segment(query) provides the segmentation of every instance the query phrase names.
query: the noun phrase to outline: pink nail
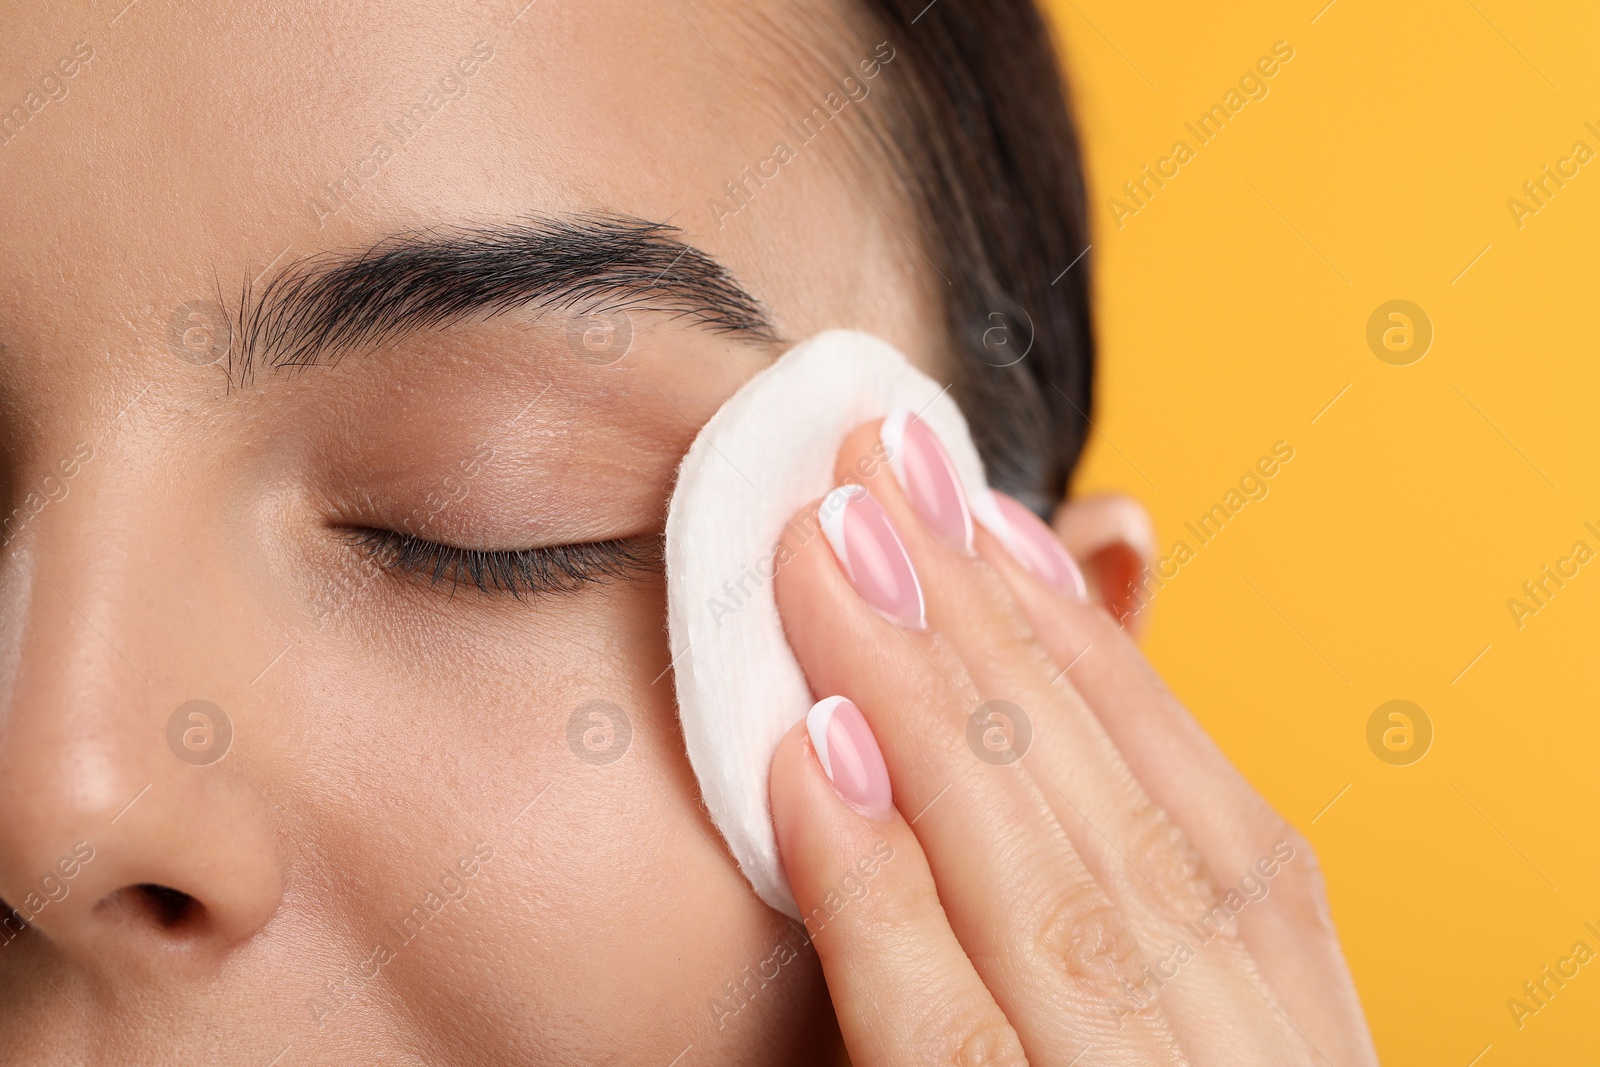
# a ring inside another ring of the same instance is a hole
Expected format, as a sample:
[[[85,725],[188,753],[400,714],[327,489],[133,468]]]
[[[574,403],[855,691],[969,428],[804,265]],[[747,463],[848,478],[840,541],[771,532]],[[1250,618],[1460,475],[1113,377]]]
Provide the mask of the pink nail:
[[[1045,584],[1057,592],[1083,602],[1088,600],[1087,587],[1081,571],[1050,528],[1029,509],[1004,493],[994,492],[992,497],[1006,528],[994,531],[1018,561]]]
[[[926,629],[924,602],[919,580],[901,540],[886,512],[863,486],[851,484],[834,489],[824,499],[818,511],[823,531],[832,551],[855,588],[866,601],[888,619],[907,629]]]
[[[943,542],[970,555],[973,551],[973,526],[971,512],[954,465],[934,431],[907,409],[902,407],[889,414],[881,425],[880,438],[888,455],[890,467],[916,513]]]
[[[880,822],[891,821],[894,809],[888,772],[879,747],[862,713],[851,701],[840,695],[817,702],[807,714],[807,729],[821,765],[841,799],[859,813]]]

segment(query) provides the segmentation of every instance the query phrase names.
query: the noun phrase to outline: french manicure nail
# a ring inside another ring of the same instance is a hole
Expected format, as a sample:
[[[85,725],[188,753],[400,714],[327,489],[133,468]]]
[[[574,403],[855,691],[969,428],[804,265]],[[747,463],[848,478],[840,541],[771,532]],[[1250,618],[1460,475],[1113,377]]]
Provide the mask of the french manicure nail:
[[[973,554],[973,524],[971,512],[954,465],[935,432],[906,408],[899,408],[887,415],[880,428],[880,439],[887,453],[890,467],[915,512],[943,542],[969,555]]]
[[[822,767],[841,799],[859,813],[880,822],[890,821],[894,811],[888,772],[879,747],[865,718],[854,703],[842,696],[833,696],[817,702],[807,714],[807,730]]]
[[[994,531],[1012,554],[1027,570],[1056,592],[1085,603],[1089,599],[1083,573],[1050,528],[1029,509],[1004,493],[994,492],[992,496],[997,511],[1004,521],[1005,529]]]
[[[926,629],[925,605],[920,583],[909,556],[887,513],[863,486],[852,484],[833,489],[824,499],[819,509],[822,530],[836,558],[858,593],[880,613],[903,628]]]

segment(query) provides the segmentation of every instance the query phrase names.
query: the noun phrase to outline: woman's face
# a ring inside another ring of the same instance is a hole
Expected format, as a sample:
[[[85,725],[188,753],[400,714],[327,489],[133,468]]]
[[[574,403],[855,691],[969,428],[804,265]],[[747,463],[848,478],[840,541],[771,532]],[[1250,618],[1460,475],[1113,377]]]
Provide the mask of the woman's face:
[[[789,341],[835,325],[867,329],[924,358],[938,346],[940,280],[869,132],[894,71],[894,43],[848,32],[839,14],[803,5],[712,0],[454,3],[402,8],[118,2],[109,6],[7,4],[0,107],[0,477],[6,504],[0,582],[0,896],[15,911],[0,930],[0,1048],[25,1063],[662,1063],[776,1061],[832,1026],[815,958],[789,923],[757,902],[703,813],[675,721],[660,567],[649,562],[675,466],[704,419]],[[494,556],[480,592],[468,556],[419,553],[374,530],[493,552],[624,541],[564,557],[598,582],[552,595],[528,589],[551,554]]]

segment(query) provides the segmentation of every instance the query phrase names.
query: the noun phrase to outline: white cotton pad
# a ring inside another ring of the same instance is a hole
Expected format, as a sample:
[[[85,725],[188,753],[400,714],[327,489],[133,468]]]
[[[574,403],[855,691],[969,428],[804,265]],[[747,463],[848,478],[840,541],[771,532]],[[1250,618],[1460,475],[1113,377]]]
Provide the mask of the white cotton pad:
[[[812,694],[783,632],[772,587],[776,553],[783,527],[798,510],[831,490],[836,453],[846,434],[860,424],[906,407],[936,432],[951,456],[978,522],[995,531],[1004,527],[987,489],[983,468],[964,418],[944,387],[912,367],[892,345],[854,331],[829,331],[793,348],[741,388],[706,424],[683,460],[665,524],[669,628],[682,730],[705,805],[747,878],[764,902],[796,919],[800,916],[778,858],[769,805],[769,768],[779,740],[823,694]]]

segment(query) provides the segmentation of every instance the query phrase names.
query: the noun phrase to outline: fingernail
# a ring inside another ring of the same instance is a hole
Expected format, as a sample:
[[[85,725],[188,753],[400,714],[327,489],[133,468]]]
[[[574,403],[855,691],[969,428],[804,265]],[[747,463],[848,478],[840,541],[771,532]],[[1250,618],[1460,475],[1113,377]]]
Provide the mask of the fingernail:
[[[890,822],[894,811],[888,772],[879,747],[862,713],[849,699],[835,695],[815,703],[807,715],[807,730],[822,767],[841,799],[859,813],[880,822]]]
[[[954,465],[935,432],[906,408],[900,408],[886,416],[880,428],[880,439],[887,453],[890,467],[915,512],[943,542],[969,555],[973,554],[973,525],[971,512]]]
[[[1004,493],[993,492],[992,497],[1005,528],[994,531],[1012,554],[1027,570],[1056,592],[1085,603],[1088,599],[1087,588],[1082,572],[1050,528],[1029,509]]]
[[[829,492],[818,510],[823,532],[834,554],[857,592],[877,611],[904,628],[926,629],[925,607],[919,580],[897,531],[881,505],[860,485],[844,485]]]

